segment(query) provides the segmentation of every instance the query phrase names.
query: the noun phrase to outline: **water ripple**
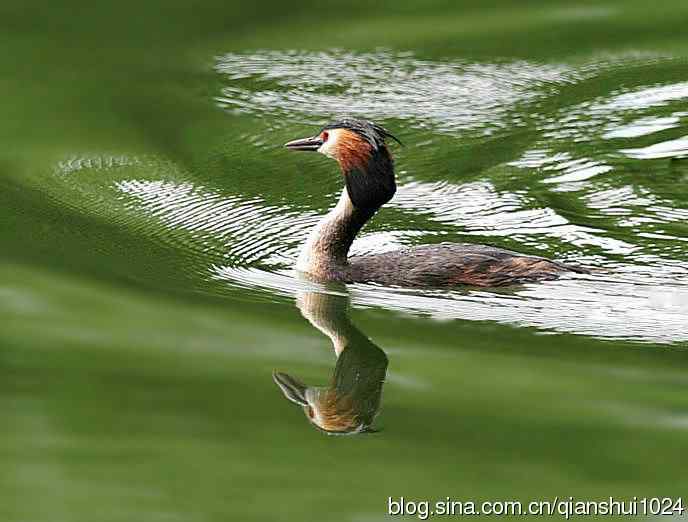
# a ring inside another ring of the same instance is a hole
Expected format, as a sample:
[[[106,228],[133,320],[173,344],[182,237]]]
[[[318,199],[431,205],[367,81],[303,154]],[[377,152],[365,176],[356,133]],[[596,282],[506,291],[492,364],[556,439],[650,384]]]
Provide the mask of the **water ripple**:
[[[478,131],[489,135],[498,129],[520,124],[520,118],[508,115],[517,104],[540,97],[550,86],[576,81],[580,74],[568,66],[535,64],[523,61],[499,63],[440,62],[417,59],[408,53],[395,53],[383,50],[371,53],[357,53],[335,50],[330,52],[263,51],[247,54],[230,53],[219,58],[215,67],[230,83],[216,100],[224,108],[253,114],[301,116],[321,118],[341,114],[362,114],[371,119],[404,119],[430,126],[439,131]]]
[[[630,149],[622,149],[619,151],[631,158],[638,159],[651,159],[674,158],[688,157],[688,135],[678,139],[666,141],[640,148]]]
[[[674,342],[688,339],[688,328],[684,319],[688,313],[688,286],[667,282],[685,279],[688,271],[685,266],[664,264],[661,258],[646,256],[643,261],[654,266],[649,272],[641,267],[627,264],[614,266],[614,275],[577,277],[540,285],[527,285],[509,292],[491,292],[486,290],[424,291],[380,287],[375,285],[350,285],[353,302],[360,306],[380,306],[405,312],[432,316],[439,319],[457,318],[475,320],[495,320],[504,323],[538,327],[546,330],[654,342]],[[189,184],[129,180],[117,183],[117,189],[138,202],[139,209],[149,213],[170,228],[184,227],[188,230],[213,231],[213,235],[223,239],[228,263],[210,265],[208,277],[244,289],[292,298],[305,289],[327,291],[326,287],[300,279],[289,267],[295,260],[297,247],[317,220],[317,215],[268,206],[256,198],[244,200],[239,196],[221,196]],[[380,232],[365,235],[357,243],[356,250],[396,248],[415,235],[397,231],[391,234]],[[509,194],[506,199],[514,207],[519,199]],[[409,190],[417,190],[420,184],[414,182]],[[285,249],[283,241],[289,241],[293,247]]]
[[[527,126],[532,139],[475,179],[460,181],[461,172],[443,181],[424,181],[415,163],[402,173],[397,195],[389,204],[390,214],[381,214],[354,243],[353,253],[376,253],[430,241],[444,235],[500,238],[498,243],[519,250],[529,249],[605,269],[598,274],[499,291],[468,289],[422,291],[366,285],[350,285],[354,305],[374,306],[443,319],[489,320],[559,332],[656,342],[688,342],[688,258],[685,233],[688,214],[684,201],[674,197],[674,189],[661,191],[637,177],[650,175],[638,168],[687,155],[688,137],[671,136],[684,122],[688,82],[626,87],[583,101],[577,95],[572,105],[555,103],[551,112],[532,110],[563,86],[575,87],[577,83],[625,63],[620,57],[576,66],[519,62],[487,63],[421,60],[408,53],[331,51],[323,52],[262,52],[224,55],[215,66],[226,82],[218,101],[221,107],[279,128],[287,122],[319,122],[338,113],[360,113],[370,118],[403,120],[403,126],[421,128],[423,135],[408,156],[429,154],[436,149],[433,133],[471,137],[512,132],[512,127]],[[58,164],[55,172],[80,195],[64,204],[100,214],[108,194],[102,186],[114,189],[122,220],[135,231],[191,253],[192,273],[220,293],[227,287],[240,288],[264,299],[291,297],[315,284],[301,280],[292,269],[300,246],[321,215],[317,210],[289,204],[285,198],[268,196],[273,187],[257,186],[253,196],[196,182],[192,173],[178,173],[169,162],[134,157],[77,155]],[[259,153],[265,151],[265,143],[249,133],[239,136]],[[661,171],[664,176],[681,176],[680,161],[672,161],[676,171]]]

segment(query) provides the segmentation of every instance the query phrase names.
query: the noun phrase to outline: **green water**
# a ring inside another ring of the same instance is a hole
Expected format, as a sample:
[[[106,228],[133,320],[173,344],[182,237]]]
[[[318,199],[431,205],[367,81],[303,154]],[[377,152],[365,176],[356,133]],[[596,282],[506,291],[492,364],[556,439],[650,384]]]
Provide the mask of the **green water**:
[[[671,496],[685,495],[688,442],[688,156],[688,3],[682,1],[528,2],[464,2],[247,3],[215,2],[4,2],[0,9],[3,36],[0,135],[0,516],[2,522],[75,522],[276,520],[369,521],[386,519],[387,497],[470,500]],[[345,112],[386,124],[406,145],[395,149],[399,190],[353,247],[361,253],[441,241],[481,242],[598,267],[596,275],[504,290],[412,291],[363,285],[332,289],[305,283],[290,270],[301,244],[320,215],[335,203],[342,185],[334,164],[322,156],[288,153],[280,146]],[[298,407],[284,399],[271,374],[280,370],[310,385],[327,387],[336,368],[384,367],[379,348],[388,356],[387,376],[373,434],[328,436],[313,428]],[[328,334],[344,334],[359,355],[338,362]]]

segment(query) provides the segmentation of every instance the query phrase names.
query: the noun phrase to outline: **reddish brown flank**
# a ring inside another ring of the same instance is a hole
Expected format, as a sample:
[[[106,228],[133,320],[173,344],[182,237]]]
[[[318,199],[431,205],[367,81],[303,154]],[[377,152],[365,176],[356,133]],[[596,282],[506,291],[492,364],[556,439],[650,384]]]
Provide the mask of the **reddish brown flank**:
[[[512,256],[496,261],[470,264],[448,278],[448,285],[466,285],[492,287],[542,280],[555,279],[565,270],[562,266],[545,259],[516,256]]]

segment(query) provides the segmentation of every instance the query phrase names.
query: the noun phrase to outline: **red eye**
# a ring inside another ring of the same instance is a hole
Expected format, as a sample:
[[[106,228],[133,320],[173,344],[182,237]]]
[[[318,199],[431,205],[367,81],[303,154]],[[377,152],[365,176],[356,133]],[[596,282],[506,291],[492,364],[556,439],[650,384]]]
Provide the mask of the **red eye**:
[[[325,131],[326,132],[322,132],[321,137],[323,141],[324,142],[328,140],[329,134],[329,133]]]

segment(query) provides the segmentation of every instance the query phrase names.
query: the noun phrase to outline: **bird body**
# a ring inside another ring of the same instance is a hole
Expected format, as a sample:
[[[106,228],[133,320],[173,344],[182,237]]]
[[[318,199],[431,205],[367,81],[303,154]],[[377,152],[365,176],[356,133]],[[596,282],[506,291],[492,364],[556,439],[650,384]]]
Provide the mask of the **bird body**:
[[[447,287],[465,285],[492,287],[555,279],[565,272],[587,272],[587,270],[540,257],[530,256],[491,246],[454,243],[444,243],[419,246],[386,253],[349,257],[348,252],[358,232],[371,219],[378,209],[392,198],[396,190],[393,160],[385,141],[389,138],[396,139],[382,127],[367,121],[346,119],[326,126],[315,136],[287,143],[286,147],[295,150],[318,151],[338,161],[346,184],[337,205],[326,215],[312,232],[303,248],[297,264],[297,269],[315,278],[328,281],[379,283],[385,285],[419,287]]]
[[[410,287],[442,287],[462,285],[492,287],[546,280],[556,280],[563,272],[570,271],[580,272],[581,269],[540,257],[528,256],[492,246],[455,243],[442,243],[418,246],[386,253],[351,257],[350,266],[346,279],[350,282],[372,282],[385,285],[394,285]]]

